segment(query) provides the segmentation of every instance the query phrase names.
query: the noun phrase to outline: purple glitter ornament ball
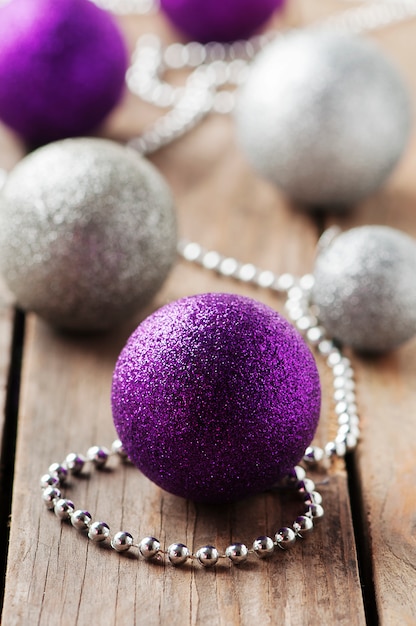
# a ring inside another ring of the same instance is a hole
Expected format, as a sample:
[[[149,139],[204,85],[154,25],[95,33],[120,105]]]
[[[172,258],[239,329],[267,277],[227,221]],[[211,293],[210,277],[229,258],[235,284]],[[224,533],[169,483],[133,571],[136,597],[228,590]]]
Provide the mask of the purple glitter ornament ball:
[[[228,294],[204,294],[175,301],[152,314],[133,333],[119,356],[113,376],[112,401],[114,422],[123,446],[133,463],[149,478],[167,491],[196,501],[217,502],[234,500],[270,487],[299,461],[314,435],[320,412],[320,382],[315,362],[306,344],[294,328],[274,310],[249,298]]]
[[[126,48],[118,28],[113,18],[88,0],[14,0],[0,7],[0,118],[30,143],[36,145],[67,137],[87,134],[97,127],[120,99],[124,85],[124,78],[128,61]]]
[[[285,0],[160,0],[161,8],[175,26],[188,37],[201,42],[220,41],[226,42],[241,39],[246,39],[254,34],[272,15],[278,9],[284,5]]]

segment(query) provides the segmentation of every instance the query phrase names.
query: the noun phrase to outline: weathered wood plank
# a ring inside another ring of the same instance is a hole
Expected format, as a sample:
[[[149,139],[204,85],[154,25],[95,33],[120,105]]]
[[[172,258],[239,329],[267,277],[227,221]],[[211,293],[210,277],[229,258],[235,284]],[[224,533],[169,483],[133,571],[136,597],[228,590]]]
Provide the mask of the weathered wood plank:
[[[415,377],[416,363],[416,340],[412,340],[392,353],[381,357],[370,359],[356,358],[358,393],[362,417],[362,440],[356,455],[355,463],[359,481],[355,488],[362,507],[364,524],[361,531],[365,537],[373,575],[377,607],[380,623],[388,625],[403,624],[414,624],[416,600],[416,574],[414,566],[416,554],[416,545],[414,537],[416,493],[414,483],[415,474],[414,445],[416,393]],[[347,219],[342,222],[346,227],[360,223],[379,223],[398,228],[416,236],[416,223],[414,217],[414,208],[416,200],[416,188],[413,177],[403,178],[401,174],[407,171],[409,164],[408,159],[387,188],[363,206],[358,218],[352,223]],[[413,153],[409,157],[409,161],[414,161]]]
[[[362,439],[355,460],[358,482],[355,487],[361,505],[364,525],[360,530],[367,544],[367,556],[371,564],[378,616],[382,625],[415,624],[416,580],[415,504],[416,500],[414,447],[416,392],[415,379],[416,357],[416,341],[414,340],[389,355],[372,359],[356,359],[359,401],[362,415]],[[388,225],[404,231],[416,237],[416,180],[414,175],[416,164],[416,133],[413,132],[405,156],[387,184],[351,214],[336,220],[344,228],[369,223]],[[413,110],[416,115],[416,81],[412,62],[416,49],[414,36],[416,25],[414,21],[389,29],[376,37],[384,50],[395,59],[406,81],[413,100]]]

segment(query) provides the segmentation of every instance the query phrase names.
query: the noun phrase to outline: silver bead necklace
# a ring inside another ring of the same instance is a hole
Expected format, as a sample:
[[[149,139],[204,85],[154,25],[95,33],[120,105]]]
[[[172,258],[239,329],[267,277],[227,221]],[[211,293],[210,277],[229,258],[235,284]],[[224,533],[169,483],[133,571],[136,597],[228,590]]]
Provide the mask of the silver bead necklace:
[[[61,488],[66,483],[68,476],[75,477],[80,475],[83,469],[91,465],[97,469],[103,468],[111,457],[117,455],[122,461],[126,461],[120,440],[113,442],[111,453],[106,447],[94,446],[87,451],[86,457],[75,453],[68,454],[63,464],[53,463],[46,474],[41,477],[40,484],[42,491],[42,499],[47,509],[54,512],[60,521],[69,521],[76,530],[85,532],[89,540],[96,544],[107,541],[116,552],[124,552],[134,547],[145,560],[156,559],[166,559],[173,565],[178,566],[194,560],[204,567],[212,567],[222,560],[237,564],[244,562],[252,553],[261,559],[271,556],[277,547],[285,550],[290,548],[295,544],[297,539],[302,539],[313,530],[314,523],[323,516],[322,497],[315,489],[315,483],[307,477],[304,469],[298,465],[284,480],[281,485],[303,498],[304,512],[296,518],[291,526],[285,526],[277,530],[273,538],[265,535],[257,537],[250,548],[244,543],[237,542],[228,545],[223,553],[212,545],[204,545],[193,552],[183,543],[175,542],[164,548],[158,539],[150,535],[142,538],[137,544],[131,532],[121,531],[112,534],[109,525],[103,521],[94,521],[90,513],[83,509],[76,509],[74,503],[62,495]]]
[[[154,35],[145,35],[138,40],[132,62],[126,77],[129,90],[144,101],[163,109],[169,109],[167,113],[161,116],[153,125],[141,135],[129,141],[129,145],[144,155],[148,155],[167,145],[193,128],[208,114],[212,112],[222,114],[230,113],[234,107],[236,94],[228,88],[238,86],[244,82],[248,69],[248,64],[264,46],[274,38],[275,34],[270,33],[244,42],[238,41],[227,45],[215,43],[205,45],[195,42],[184,44],[174,43],[164,49],[160,39]],[[178,87],[171,84],[162,78],[167,71],[191,69],[184,86]]]

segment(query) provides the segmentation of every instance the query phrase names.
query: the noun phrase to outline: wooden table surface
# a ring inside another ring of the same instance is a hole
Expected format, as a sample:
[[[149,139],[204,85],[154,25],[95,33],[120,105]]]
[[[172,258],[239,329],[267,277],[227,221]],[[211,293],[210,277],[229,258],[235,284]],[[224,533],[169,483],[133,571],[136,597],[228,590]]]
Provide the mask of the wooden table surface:
[[[416,624],[416,491],[415,487],[416,379],[416,339],[387,356],[365,359],[352,355],[357,375],[357,389],[363,436],[357,450],[346,463],[337,462],[321,486],[326,514],[309,539],[265,562],[255,561],[238,568],[225,564],[212,571],[193,566],[176,569],[156,563],[148,564],[129,553],[126,557],[92,544],[44,508],[38,493],[38,479],[52,461],[62,461],[70,450],[83,452],[94,443],[109,445],[115,437],[109,402],[111,375],[117,355],[134,326],[152,310],[173,299],[198,292],[222,291],[246,294],[281,310],[283,301],[265,291],[244,286],[178,260],[166,284],[145,312],[109,335],[79,338],[60,335],[34,316],[14,312],[12,298],[2,286],[0,297],[0,389],[3,412],[1,420],[1,566],[6,572],[2,625],[166,625],[345,625],[382,624],[393,626]],[[176,198],[180,234],[231,256],[279,272],[305,273],[312,269],[316,241],[323,228],[334,222],[345,228],[364,223],[389,224],[416,236],[416,132],[400,165],[385,186],[347,215],[317,220],[293,206],[280,192],[251,172],[237,146],[231,118],[210,116],[193,132],[153,156],[152,161],[168,179]],[[195,548],[209,541],[224,547],[232,538],[246,541],[289,522],[298,508],[290,500],[266,493],[226,507],[199,506],[163,492],[131,467],[122,465],[116,472],[96,473],[90,480],[78,481],[69,496],[117,529],[128,528],[138,537],[151,533],[167,544],[180,539]],[[416,19],[372,35],[400,66],[416,103]],[[122,141],[143,129],[156,113],[129,95],[103,128],[103,134]],[[300,25],[341,8],[335,0],[293,0],[285,20]],[[175,37],[160,17],[126,17],[120,21],[131,45],[139,33],[157,29],[167,40]],[[0,134],[0,166],[11,168],[25,149],[3,129]],[[323,374],[324,404],[318,438],[323,443],[331,430],[330,380]]]

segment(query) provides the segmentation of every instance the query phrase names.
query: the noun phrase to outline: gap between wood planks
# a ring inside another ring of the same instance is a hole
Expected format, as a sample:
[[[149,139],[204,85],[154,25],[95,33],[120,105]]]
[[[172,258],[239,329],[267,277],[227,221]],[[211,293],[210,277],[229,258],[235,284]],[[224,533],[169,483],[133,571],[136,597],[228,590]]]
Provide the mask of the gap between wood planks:
[[[346,457],[346,468],[348,480],[348,488],[350,501],[351,513],[357,556],[358,567],[366,621],[369,626],[378,626],[379,622],[375,591],[372,562],[371,547],[371,542],[368,531],[368,526],[365,521],[365,515],[359,474],[353,454]]]
[[[14,475],[16,441],[19,403],[21,371],[23,352],[25,321],[25,315],[17,309],[14,313],[9,371],[7,378],[7,389],[4,410],[5,414],[2,437],[2,445],[0,453],[0,574],[0,616],[3,608],[9,537],[9,533]]]

